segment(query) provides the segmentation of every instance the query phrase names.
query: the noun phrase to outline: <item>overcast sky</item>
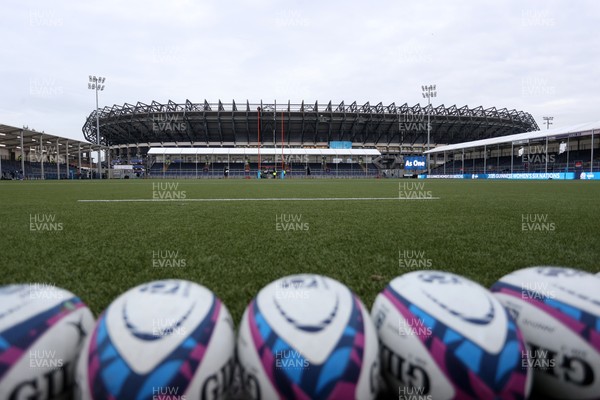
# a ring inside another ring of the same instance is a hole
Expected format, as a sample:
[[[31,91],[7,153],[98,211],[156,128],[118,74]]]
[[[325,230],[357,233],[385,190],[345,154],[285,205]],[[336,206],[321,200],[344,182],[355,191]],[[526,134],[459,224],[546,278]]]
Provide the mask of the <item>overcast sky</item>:
[[[421,84],[437,83],[438,93],[433,105],[510,108],[530,112],[541,127],[543,115],[554,116],[555,127],[600,120],[600,0],[523,0],[317,1],[245,0],[241,1],[114,1],[3,1],[0,7],[0,123],[31,128],[68,138],[82,139],[81,126],[95,106],[94,93],[86,87],[90,73],[107,77],[105,91],[100,92],[100,106],[129,103],[204,101],[269,102],[336,102],[422,104]]]

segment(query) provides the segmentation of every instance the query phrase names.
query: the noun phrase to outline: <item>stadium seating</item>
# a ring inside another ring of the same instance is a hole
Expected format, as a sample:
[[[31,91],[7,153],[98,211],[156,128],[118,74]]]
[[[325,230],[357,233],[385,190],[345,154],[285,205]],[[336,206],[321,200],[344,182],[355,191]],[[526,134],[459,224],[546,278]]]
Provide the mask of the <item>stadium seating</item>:
[[[58,172],[60,169],[60,179],[74,179],[78,178],[78,169],[76,165],[57,164],[53,162],[44,162],[42,167],[42,162],[35,162],[25,161],[24,163],[26,179],[45,179],[50,180],[58,178]],[[15,160],[6,160],[2,159],[2,179],[21,179],[22,166],[21,161]]]
[[[484,173],[507,173],[511,171],[511,156],[503,156],[499,158],[495,157],[488,158],[484,165],[484,158],[468,159],[464,159],[464,171],[462,168],[463,164],[462,160],[449,161],[445,165],[439,165],[432,169],[432,174],[449,174],[473,173],[477,174]],[[590,170],[590,150],[581,150],[579,151],[572,151],[558,155],[554,154],[549,154],[547,167],[549,172],[566,171],[575,171],[575,162],[581,161],[583,170]],[[534,160],[537,162],[523,162],[522,157],[514,157],[512,161],[512,172],[546,172],[546,166],[545,158],[539,157]],[[600,165],[600,157],[594,157],[594,170],[597,170]]]
[[[165,167],[165,163],[155,162],[151,167],[149,173],[149,177],[180,178],[223,178],[225,175],[225,168],[229,169],[228,177],[233,178],[242,178],[247,177],[254,178],[258,169],[258,163],[250,163],[247,168],[245,163],[239,162],[219,162],[207,163],[203,162],[195,163],[181,163],[172,161]],[[379,171],[375,165],[371,164],[363,166],[357,163],[322,164],[322,163],[291,163],[285,166],[286,172],[286,178],[301,177],[340,177],[344,178],[359,177],[378,177]],[[274,165],[273,163],[261,163],[261,169],[271,171],[275,168],[281,170],[281,164]],[[307,171],[307,166],[310,170],[310,176]]]

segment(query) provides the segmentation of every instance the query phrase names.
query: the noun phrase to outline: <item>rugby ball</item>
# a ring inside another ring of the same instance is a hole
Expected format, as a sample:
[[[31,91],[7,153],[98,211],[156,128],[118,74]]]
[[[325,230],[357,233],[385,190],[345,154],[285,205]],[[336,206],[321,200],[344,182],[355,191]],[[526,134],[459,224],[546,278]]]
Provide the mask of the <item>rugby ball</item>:
[[[368,313],[361,301],[350,289],[338,281],[321,275],[303,274],[284,277],[265,286],[250,303],[244,312],[239,331],[237,353],[245,395],[253,399],[374,399],[378,391],[378,344],[376,334]]]
[[[393,394],[402,398],[425,398],[438,400],[457,399],[525,399],[529,392],[531,377],[522,365],[526,358],[526,347],[520,332],[507,311],[487,289],[468,279],[454,274],[437,271],[414,271],[395,278],[388,285],[375,299],[371,314],[380,339],[382,374]]]
[[[490,288],[495,295],[510,311],[522,331],[529,348],[529,367],[534,373],[534,392],[541,394],[546,398],[571,399],[600,399],[600,280],[590,273],[569,268],[545,266],[520,269],[503,277]]]
[[[76,378],[77,388],[76,397],[80,399],[106,400],[163,399],[193,400],[198,399],[219,399],[227,397],[234,366],[234,334],[232,320],[226,307],[210,290],[193,282],[182,280],[163,280],[151,282],[132,288],[114,300],[100,317],[84,346],[78,362]]]
[[[36,283],[0,286],[0,399],[66,399],[71,395],[73,385],[76,360],[86,335],[93,328],[94,320],[93,315],[84,303],[72,293],[49,284]]]

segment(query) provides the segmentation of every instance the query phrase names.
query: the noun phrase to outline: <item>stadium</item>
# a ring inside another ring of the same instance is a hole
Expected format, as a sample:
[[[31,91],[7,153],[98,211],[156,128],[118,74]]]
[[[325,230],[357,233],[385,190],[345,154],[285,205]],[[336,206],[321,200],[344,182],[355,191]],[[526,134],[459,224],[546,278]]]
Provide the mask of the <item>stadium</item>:
[[[230,176],[244,176],[264,165],[273,168],[280,166],[293,174],[300,168],[300,175],[312,170],[312,176],[377,176],[384,169],[403,169],[403,155],[421,154],[426,148],[429,132],[431,143],[453,144],[474,139],[489,138],[536,130],[538,126],[529,114],[521,111],[491,108],[445,107],[396,105],[344,103],[334,104],[304,103],[297,104],[257,103],[208,103],[193,103],[188,100],[181,104],[170,101],[165,104],[156,103],[106,107],[90,114],[82,129],[85,138],[92,143],[100,143],[109,149],[109,158],[120,164],[131,164],[132,159],[138,163],[143,158],[151,176],[190,176],[197,177],[221,175],[224,168],[228,168]],[[339,150],[325,153],[317,149]],[[97,137],[97,122],[101,138]],[[196,148],[192,153],[184,148]]]
[[[565,179],[596,179],[599,170],[597,144],[594,137],[600,124],[590,123],[541,131],[531,115],[522,111],[477,107],[403,105],[337,104],[302,103],[298,104],[254,103],[193,103],[188,100],[184,103],[169,102],[105,107],[91,112],[81,129],[87,142],[76,141],[23,128],[0,126],[4,166],[0,165],[0,174],[5,178],[46,179],[92,178],[98,177],[97,159],[92,158],[98,148],[102,153],[102,176],[112,178],[254,178],[258,176],[265,178],[338,178],[441,177],[507,178],[514,174],[542,174],[538,178]]]

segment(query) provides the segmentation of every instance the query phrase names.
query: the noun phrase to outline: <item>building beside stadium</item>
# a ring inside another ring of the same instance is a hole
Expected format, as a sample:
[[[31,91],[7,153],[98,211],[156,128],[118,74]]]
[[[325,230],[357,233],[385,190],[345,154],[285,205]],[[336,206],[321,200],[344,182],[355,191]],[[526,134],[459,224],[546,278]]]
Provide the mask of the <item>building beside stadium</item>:
[[[36,130],[28,127],[17,127],[4,124],[0,124],[0,179],[49,179],[90,178],[94,176],[92,154],[105,147],[83,141],[71,139]]]
[[[500,179],[600,179],[600,161],[597,136],[600,131],[600,121],[596,122],[579,124],[572,126],[471,141],[441,146],[429,150],[424,153],[433,156],[436,167],[427,177],[432,178]]]
[[[526,173],[539,178],[571,175],[534,175],[539,174],[572,173],[578,177],[584,172],[589,173],[600,171],[597,135],[600,122],[541,131],[531,115],[523,111],[477,107],[402,105],[327,103],[237,103],[207,102],[199,103],[141,103],[101,108],[90,113],[81,129],[86,141],[76,141],[29,129],[0,125],[0,176],[29,178],[54,179],[95,177],[92,156],[98,149],[104,153],[102,167],[103,175],[113,178],[158,177],[180,178],[265,177],[393,177],[416,176],[427,171],[426,157],[431,157],[429,177],[497,177],[512,178],[511,174]]]

